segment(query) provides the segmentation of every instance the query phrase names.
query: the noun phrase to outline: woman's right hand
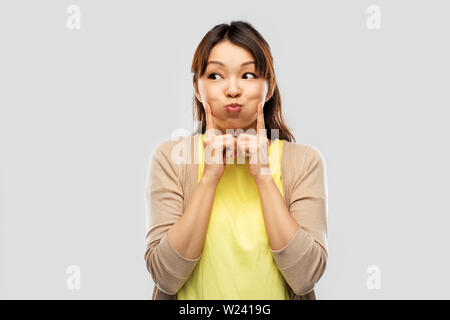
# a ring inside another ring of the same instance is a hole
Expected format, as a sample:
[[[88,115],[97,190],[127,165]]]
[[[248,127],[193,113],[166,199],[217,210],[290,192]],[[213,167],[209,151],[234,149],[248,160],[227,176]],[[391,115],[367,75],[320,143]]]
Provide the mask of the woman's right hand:
[[[205,100],[206,120],[206,131],[203,138],[204,154],[204,167],[203,176],[206,177],[211,178],[218,183],[224,172],[226,163],[226,157],[233,157],[236,149],[236,139],[233,135],[229,134],[222,135],[215,132],[214,119],[209,104]]]

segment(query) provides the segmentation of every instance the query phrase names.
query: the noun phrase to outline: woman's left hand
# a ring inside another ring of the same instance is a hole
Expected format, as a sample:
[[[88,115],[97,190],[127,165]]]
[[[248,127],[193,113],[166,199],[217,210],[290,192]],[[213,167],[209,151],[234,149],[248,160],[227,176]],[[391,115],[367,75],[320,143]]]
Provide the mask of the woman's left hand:
[[[250,172],[257,183],[259,178],[266,178],[271,176],[269,164],[269,158],[268,154],[269,140],[266,135],[263,111],[263,105],[260,101],[257,108],[257,126],[256,135],[254,134],[243,133],[238,136],[236,143],[238,155],[243,156],[245,155],[246,161],[249,166]]]

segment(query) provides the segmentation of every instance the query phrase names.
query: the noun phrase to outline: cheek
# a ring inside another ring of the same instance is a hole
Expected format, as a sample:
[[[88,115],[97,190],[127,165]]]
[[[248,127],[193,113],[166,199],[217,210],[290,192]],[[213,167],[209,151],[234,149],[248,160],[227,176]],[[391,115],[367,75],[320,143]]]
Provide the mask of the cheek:
[[[220,101],[220,97],[221,91],[219,87],[211,84],[203,84],[201,88],[200,93],[204,99],[205,99],[210,103],[211,107],[216,104]]]
[[[244,113],[243,114],[243,120],[244,118],[247,122],[251,122],[255,120],[257,115],[257,109],[253,105],[248,108],[246,108],[246,112]]]
[[[267,85],[265,81],[261,81],[253,84],[250,86],[248,86],[246,91],[247,99],[252,101],[253,102],[258,100],[258,101],[264,98],[267,92]]]
[[[222,101],[220,99],[220,89],[216,86],[210,84],[202,83],[200,84],[199,85],[199,92],[202,98],[203,102],[206,100],[209,104],[211,108],[212,112],[214,116],[218,116],[220,117]]]

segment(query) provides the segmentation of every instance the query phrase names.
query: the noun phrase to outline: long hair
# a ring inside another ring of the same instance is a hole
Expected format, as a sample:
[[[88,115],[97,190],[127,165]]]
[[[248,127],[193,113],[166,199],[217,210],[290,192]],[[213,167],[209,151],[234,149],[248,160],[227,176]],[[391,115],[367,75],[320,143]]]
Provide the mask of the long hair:
[[[254,57],[256,71],[268,81],[269,87],[268,93],[273,89],[273,94],[263,107],[264,120],[268,138],[271,139],[271,129],[278,129],[278,138],[284,140],[295,142],[295,138],[285,123],[282,115],[281,106],[281,96],[276,81],[273,63],[273,58],[268,44],[257,30],[249,23],[242,21],[233,21],[229,24],[220,24],[213,27],[203,38],[196,49],[191,68],[193,75],[193,80],[198,88],[198,78],[202,77],[205,72],[209,55],[212,48],[219,42],[226,40],[249,51]],[[196,128],[194,134],[200,133],[205,133],[206,127],[206,118],[205,111],[202,104],[194,94],[193,101],[193,115],[194,121],[201,121],[201,128]]]

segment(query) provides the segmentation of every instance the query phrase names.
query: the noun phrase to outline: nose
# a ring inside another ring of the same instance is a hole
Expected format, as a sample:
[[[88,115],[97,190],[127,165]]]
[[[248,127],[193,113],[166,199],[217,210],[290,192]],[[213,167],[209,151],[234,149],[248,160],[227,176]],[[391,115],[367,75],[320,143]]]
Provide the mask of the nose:
[[[241,90],[236,80],[230,79],[227,83],[226,91],[225,93],[227,96],[228,97],[232,98],[237,97],[241,94]]]

